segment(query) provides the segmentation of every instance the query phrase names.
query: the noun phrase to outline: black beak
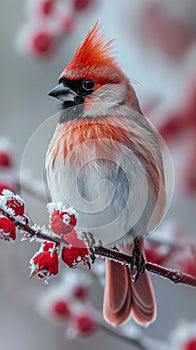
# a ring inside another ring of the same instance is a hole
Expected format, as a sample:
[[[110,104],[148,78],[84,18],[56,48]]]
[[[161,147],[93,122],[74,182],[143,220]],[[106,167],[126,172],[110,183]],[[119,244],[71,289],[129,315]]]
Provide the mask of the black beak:
[[[68,95],[73,92],[72,91],[69,87],[63,85],[65,84],[61,83],[58,85],[48,93],[48,95],[56,98],[62,101],[66,101],[68,98],[67,94]]]

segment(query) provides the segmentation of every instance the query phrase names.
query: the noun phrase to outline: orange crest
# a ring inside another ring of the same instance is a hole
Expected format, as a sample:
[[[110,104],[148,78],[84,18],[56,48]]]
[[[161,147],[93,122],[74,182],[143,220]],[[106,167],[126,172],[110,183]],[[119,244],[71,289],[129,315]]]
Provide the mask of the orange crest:
[[[115,58],[111,54],[111,48],[112,50],[111,44],[114,40],[106,41],[104,35],[99,34],[100,25],[98,20],[93,28],[88,34],[83,44],[79,47],[70,63],[65,69],[62,74],[62,76],[67,75],[75,75],[76,72],[81,72],[85,70],[85,68],[92,67],[92,66],[96,67],[103,66],[116,66]]]

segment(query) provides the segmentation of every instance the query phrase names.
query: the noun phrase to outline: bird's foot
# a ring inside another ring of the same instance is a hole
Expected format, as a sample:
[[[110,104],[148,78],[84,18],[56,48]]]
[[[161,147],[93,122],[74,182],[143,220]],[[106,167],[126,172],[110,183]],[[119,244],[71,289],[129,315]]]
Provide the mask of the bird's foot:
[[[143,273],[145,270],[145,260],[141,251],[141,249],[137,238],[135,238],[134,241],[134,246],[132,254],[132,262],[131,266],[132,276],[132,281],[135,282],[136,282],[139,277],[140,273]]]
[[[82,236],[81,237],[86,245],[88,249],[89,253],[90,264],[91,263],[92,265],[95,261],[95,257],[94,250],[95,250],[94,248],[96,244],[96,241],[92,233],[88,232],[82,232]]]

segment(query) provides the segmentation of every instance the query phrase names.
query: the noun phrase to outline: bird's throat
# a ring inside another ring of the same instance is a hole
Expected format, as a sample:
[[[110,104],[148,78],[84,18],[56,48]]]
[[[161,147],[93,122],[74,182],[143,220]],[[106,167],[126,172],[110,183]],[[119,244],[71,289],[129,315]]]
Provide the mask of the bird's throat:
[[[60,115],[59,122],[61,124],[62,124],[67,122],[71,120],[82,118],[84,108],[84,104],[83,103],[79,104],[77,104],[73,101],[67,101],[62,104],[62,107]]]

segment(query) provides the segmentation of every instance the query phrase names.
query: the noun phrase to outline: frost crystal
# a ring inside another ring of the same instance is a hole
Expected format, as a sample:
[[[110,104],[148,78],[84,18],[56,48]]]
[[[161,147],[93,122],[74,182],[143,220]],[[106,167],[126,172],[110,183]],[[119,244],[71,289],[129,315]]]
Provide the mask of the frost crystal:
[[[70,216],[66,214],[64,214],[62,218],[64,223],[68,225],[69,223],[70,225],[70,220],[71,220]]]
[[[52,215],[54,211],[66,212],[67,213],[70,215],[75,215],[77,218],[77,213],[75,209],[72,207],[68,207],[70,208],[65,207],[61,202],[55,203],[56,202],[52,202],[47,204],[47,208],[50,216]]]
[[[16,230],[15,223],[13,222],[9,219],[5,217],[0,217],[0,239],[5,240],[3,241],[8,241],[13,240],[13,242],[16,238]]]
[[[16,195],[11,191],[7,189],[5,189],[2,191],[2,195],[0,195],[0,207],[4,210],[9,214],[13,216],[22,216],[24,213],[25,208],[24,207],[24,202],[20,196],[18,195]]]

